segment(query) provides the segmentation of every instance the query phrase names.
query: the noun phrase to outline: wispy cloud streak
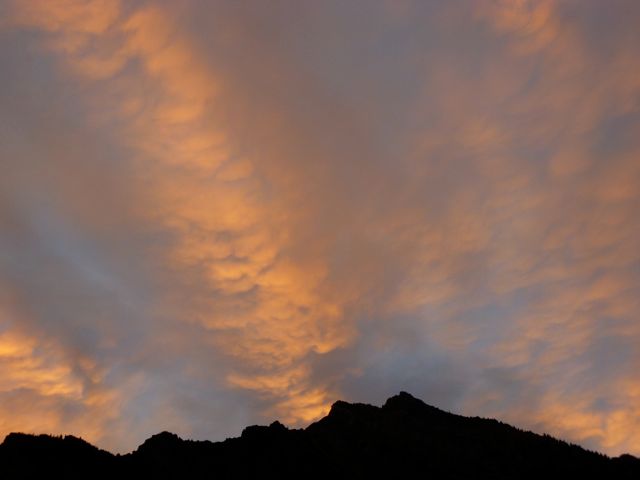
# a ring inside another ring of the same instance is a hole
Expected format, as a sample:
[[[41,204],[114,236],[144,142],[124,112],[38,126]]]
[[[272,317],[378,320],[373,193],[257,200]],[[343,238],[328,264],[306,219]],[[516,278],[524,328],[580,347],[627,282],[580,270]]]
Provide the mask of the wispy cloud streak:
[[[496,417],[614,453],[640,451],[638,431],[638,311],[640,208],[640,70],[635,23],[640,12],[633,2],[613,2],[606,12],[598,2],[507,1],[346,5],[338,3],[168,3],[73,0],[5,2],[0,63],[8,67],[1,76],[0,158],[8,174],[0,182],[0,394],[0,430],[74,431],[110,448],[126,450],[157,429],[168,428],[190,436],[216,438],[237,433],[245,423],[276,417],[298,425],[319,417],[337,397],[373,402],[405,388],[446,409]]]

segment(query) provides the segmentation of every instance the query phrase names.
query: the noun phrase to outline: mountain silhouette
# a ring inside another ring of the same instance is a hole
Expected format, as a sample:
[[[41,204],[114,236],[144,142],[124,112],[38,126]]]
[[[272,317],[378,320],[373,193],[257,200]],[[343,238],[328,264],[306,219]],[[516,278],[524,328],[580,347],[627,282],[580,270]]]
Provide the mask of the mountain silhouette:
[[[240,436],[220,442],[184,440],[172,433],[162,432],[148,439],[134,451],[125,455],[114,455],[73,436],[58,437],[46,435],[9,434],[0,446],[0,478],[206,478],[215,479],[238,478],[396,478],[472,479],[476,478],[509,479],[575,478],[640,479],[640,460],[630,455],[612,458],[551,437],[521,430],[495,420],[455,415],[428,405],[404,391],[388,399],[382,407],[339,401],[333,404],[327,416],[303,429],[289,429],[277,421],[265,426],[248,426]]]

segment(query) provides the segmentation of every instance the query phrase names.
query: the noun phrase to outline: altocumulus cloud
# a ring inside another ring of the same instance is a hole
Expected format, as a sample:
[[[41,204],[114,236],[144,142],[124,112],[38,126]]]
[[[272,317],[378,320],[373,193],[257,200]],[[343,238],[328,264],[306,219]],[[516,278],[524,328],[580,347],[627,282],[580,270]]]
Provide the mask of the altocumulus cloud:
[[[128,451],[149,435],[165,428],[193,438],[219,439],[238,434],[245,424],[278,418],[300,426],[322,415],[336,398],[376,403],[403,388],[445,409],[498,418],[612,453],[640,453],[640,385],[636,372],[639,364],[640,232],[640,60],[639,7],[635,2],[555,1],[411,2],[122,2],[115,0],[1,1],[0,7],[0,434],[18,430],[78,434],[110,450]]]

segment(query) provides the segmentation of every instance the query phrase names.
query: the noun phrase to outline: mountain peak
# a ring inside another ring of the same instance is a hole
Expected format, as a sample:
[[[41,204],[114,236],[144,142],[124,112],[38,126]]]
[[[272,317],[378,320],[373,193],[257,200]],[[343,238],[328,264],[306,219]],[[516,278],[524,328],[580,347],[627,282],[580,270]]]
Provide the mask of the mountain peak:
[[[334,402],[331,407],[328,415],[330,416],[333,415],[338,414],[343,411],[348,410],[351,408],[352,404],[348,402],[341,400],[337,400],[339,401]]]
[[[428,404],[423,401],[404,391],[401,391],[400,393],[389,398],[382,407],[383,411],[400,413],[412,416],[421,416],[426,415],[431,418],[445,416],[450,414],[438,408]]]
[[[416,398],[410,394],[402,390],[400,393],[389,398],[385,403],[382,408],[385,409],[391,409],[412,410],[418,408],[423,408],[429,406],[421,400]]]
[[[393,478],[416,475],[445,479],[462,478],[528,479],[551,478],[601,478],[640,479],[640,460],[628,454],[614,459],[550,437],[524,431],[490,419],[469,418],[438,410],[404,391],[389,398],[382,407],[342,401],[335,402],[327,416],[303,429],[290,429],[276,421],[267,426],[251,426],[244,429],[241,436],[220,442],[184,440],[177,435],[166,431],[152,436],[135,451],[126,455],[114,456],[73,437],[59,437],[10,434],[0,448],[0,462],[3,478],[35,478],[73,472],[69,478],[86,478],[88,471],[98,478],[202,478],[214,473],[216,478],[252,478],[277,476],[281,478]]]
[[[385,403],[394,402],[413,403],[417,401],[417,402],[424,403],[409,393],[405,391],[400,391],[399,393],[389,398]]]
[[[151,452],[155,453],[169,451],[174,449],[184,442],[178,435],[167,431],[163,431],[153,435],[142,443],[138,448],[136,452],[142,454],[147,454]]]
[[[183,440],[176,434],[171,432],[165,431],[152,435],[146,442],[159,443],[177,443]]]
[[[241,436],[242,439],[260,440],[286,434],[289,431],[287,427],[278,421],[274,421],[269,426],[257,425],[248,426],[243,429]]]

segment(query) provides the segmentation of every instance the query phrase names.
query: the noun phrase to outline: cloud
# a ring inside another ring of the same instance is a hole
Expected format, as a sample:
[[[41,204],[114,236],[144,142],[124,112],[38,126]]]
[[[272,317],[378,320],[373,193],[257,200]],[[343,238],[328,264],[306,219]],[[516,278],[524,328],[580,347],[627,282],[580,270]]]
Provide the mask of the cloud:
[[[0,182],[0,281],[8,294],[0,300],[0,360],[1,430],[72,431],[106,447],[125,452],[159,429],[170,429],[187,436],[218,439],[237,434],[245,424],[278,417],[295,426],[318,418],[337,397],[378,402],[404,388],[446,409],[493,416],[613,453],[640,450],[631,419],[637,418],[636,347],[640,256],[635,245],[639,231],[638,100],[640,81],[634,22],[640,12],[629,2],[616,3],[603,19],[597,2],[517,2],[368,4],[365,10],[338,3],[290,5],[126,2],[78,1],[7,2],[0,58],[3,90],[0,94],[0,158],[8,174]],[[36,420],[20,404],[43,413]]]

